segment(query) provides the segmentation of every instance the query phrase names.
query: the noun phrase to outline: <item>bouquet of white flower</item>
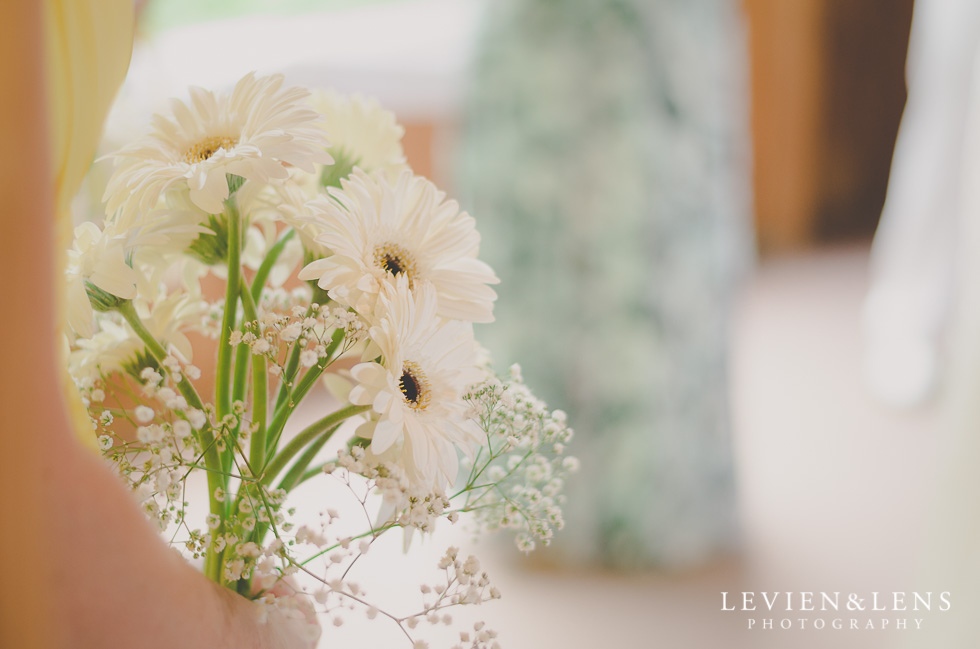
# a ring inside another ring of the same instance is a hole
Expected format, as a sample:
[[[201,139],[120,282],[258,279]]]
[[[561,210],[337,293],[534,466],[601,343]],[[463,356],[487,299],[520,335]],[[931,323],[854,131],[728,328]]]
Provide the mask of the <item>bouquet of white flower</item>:
[[[562,527],[562,483],[577,461],[562,454],[572,434],[561,411],[551,412],[525,388],[515,365],[506,380],[497,379],[474,339],[472,322],[491,322],[496,274],[477,257],[480,239],[472,219],[425,178],[414,175],[405,162],[395,117],[372,101],[283,87],[283,78],[247,76],[227,96],[193,87],[189,103],[173,100],[171,117],[155,115],[148,135],[114,154],[115,168],[106,190],[107,217],[101,227],[89,222],[77,228],[67,267],[70,371],[86,406],[101,449],[169,540],[213,580],[255,600],[261,609],[330,612],[361,608],[371,618],[379,614],[397,624],[416,647],[426,645],[414,632],[419,619],[447,623],[446,606],[477,603],[500,596],[474,558],[461,559],[451,547],[439,565],[445,581],[427,588],[417,611],[401,615],[380,610],[348,576],[350,568],[379,536],[395,528],[428,533],[440,517],[456,523],[464,513],[485,529],[514,529],[518,547],[527,552]],[[332,502],[320,502],[318,512],[295,512],[289,493],[308,480],[334,481],[353,493],[368,515],[358,530],[342,524]],[[460,646],[496,647],[495,633],[479,624],[475,632],[460,634]],[[207,511],[194,520],[192,491],[206,491]],[[298,409],[316,420],[298,431],[289,422]],[[215,354],[214,371],[204,375],[193,361]],[[328,456],[327,441],[343,435],[345,443]],[[324,382],[333,396],[313,389]]]

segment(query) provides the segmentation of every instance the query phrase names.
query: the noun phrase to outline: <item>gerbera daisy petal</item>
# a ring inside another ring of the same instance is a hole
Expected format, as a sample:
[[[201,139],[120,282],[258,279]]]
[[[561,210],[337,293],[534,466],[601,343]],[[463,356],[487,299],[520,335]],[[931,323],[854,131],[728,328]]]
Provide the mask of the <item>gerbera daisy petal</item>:
[[[374,429],[371,446],[372,452],[380,454],[389,449],[400,436],[401,432],[396,424],[387,419],[383,419],[379,421]]]

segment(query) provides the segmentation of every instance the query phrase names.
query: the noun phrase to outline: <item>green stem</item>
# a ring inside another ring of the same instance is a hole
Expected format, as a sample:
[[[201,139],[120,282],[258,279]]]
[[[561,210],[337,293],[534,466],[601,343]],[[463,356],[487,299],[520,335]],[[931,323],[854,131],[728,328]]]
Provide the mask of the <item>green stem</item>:
[[[264,485],[269,485],[295,455],[307,445],[318,437],[345,420],[353,416],[368,410],[371,406],[363,406],[349,405],[319,420],[308,426],[299,433],[270,461],[262,475],[260,482]]]
[[[275,405],[275,410],[280,409],[289,395],[289,391],[291,387],[299,367],[300,357],[302,349],[299,345],[294,345],[290,353],[280,386]],[[307,311],[306,317],[314,316],[315,310],[312,303],[310,307]]]
[[[340,426],[339,422],[321,434],[313,441],[287,473],[279,484],[278,488],[289,491],[302,482],[306,467],[310,464],[317,454]],[[250,538],[257,543],[262,543],[264,537],[270,526],[270,523],[258,522]],[[262,488],[258,487],[257,491],[262,492]],[[273,515],[270,509],[270,520]]]
[[[275,453],[283,429],[288,418],[327,367],[332,363],[337,350],[344,339],[344,329],[337,329],[334,333],[325,355],[314,367],[310,368],[297,385],[291,390],[287,399],[277,410],[267,431],[266,452],[267,456]],[[315,440],[318,436],[349,417],[364,411],[369,406],[349,406],[323,418],[305,429],[265,466],[263,472],[252,474],[260,477],[260,485],[251,485],[260,490],[271,484],[294,456],[308,443]],[[236,512],[242,499],[247,496],[250,485],[243,484],[236,497],[232,512]],[[260,522],[253,531],[251,538],[260,542],[268,528]]]
[[[259,426],[252,434],[249,459],[251,467],[255,475],[260,475],[265,464],[266,452],[266,438],[268,395],[267,390],[267,361],[264,355],[258,354],[252,354],[252,423]],[[256,332],[259,333],[258,315],[252,295],[247,282],[241,277],[241,296],[245,321],[256,322]]]
[[[279,488],[289,491],[301,482],[306,468],[344,420],[369,408],[371,406],[349,406],[331,414],[312,424],[299,433],[268,466],[256,490],[261,493],[304,446],[310,444],[279,484]],[[268,523],[258,523],[249,538],[261,544],[269,527]],[[270,519],[273,513],[269,510]]]
[[[232,402],[239,401],[245,401],[248,381],[248,358],[251,352],[247,344],[239,344],[235,350],[234,371],[232,398]]]
[[[162,361],[169,355],[164,348],[144,326],[132,302],[127,301],[117,309],[140,339],[144,342],[148,351],[164,371],[168,372]],[[204,411],[204,406],[199,395],[186,377],[182,378],[176,385],[190,407]],[[198,441],[202,448],[212,447],[213,456],[206,455],[204,460],[217,459],[217,453],[213,446],[213,439],[209,424],[194,432],[198,437]]]
[[[218,341],[218,362],[216,382],[216,399],[217,415],[219,420],[231,411],[231,387],[230,383],[232,348],[229,342],[231,332],[235,325],[238,299],[240,290],[239,283],[241,273],[240,266],[241,229],[240,217],[234,197],[225,200],[225,214],[228,221],[228,272],[224,310],[220,335]]]
[[[318,361],[316,365],[310,368],[302,378],[290,391],[286,400],[276,408],[268,433],[268,444],[272,449],[276,447],[286,422],[292,413],[329,365],[333,362],[336,351],[343,339],[345,333],[343,329],[336,329],[333,334],[331,342],[326,351],[325,356]]]
[[[260,302],[261,294],[269,274],[288,242],[295,234],[294,229],[287,229],[280,237],[277,241],[271,248],[257,271],[252,284],[251,293],[253,302],[257,303]]]
[[[302,351],[299,345],[294,345],[290,353],[280,386],[274,410],[278,411],[286,401],[288,397],[292,382],[294,380],[299,367],[300,356]]]
[[[335,431],[339,428],[339,424],[337,424],[315,439],[292,466],[277,487],[288,492],[294,487],[301,482],[307,468],[317,454],[331,437]]]
[[[333,460],[324,462],[306,470],[293,486],[297,486],[322,473],[325,465],[333,463],[336,464],[336,460]]]
[[[197,440],[203,450],[208,482],[210,511],[225,520],[224,504],[216,499],[215,493],[219,487],[223,488],[225,480],[222,474],[222,464],[209,423],[194,432]],[[168,354],[164,348],[144,326],[131,301],[127,301],[117,308],[130,326],[147,347],[147,352],[151,354],[163,371],[167,371],[163,363]],[[189,405],[193,408],[204,411],[203,403],[188,378],[184,377],[177,384],[178,389]],[[208,551],[206,562],[206,574],[212,581],[220,582],[220,562],[213,559],[216,553]]]
[[[240,401],[244,403],[247,399],[248,372],[249,366],[248,362],[251,351],[248,345],[240,343],[235,351],[232,403]],[[230,471],[232,467],[234,458],[232,449],[228,448],[226,452],[222,454],[223,460],[223,465],[226,471]],[[233,434],[235,439],[237,439],[242,422],[239,420],[236,426]]]
[[[241,221],[235,197],[233,193],[224,203],[224,213],[226,218],[228,237],[226,246],[228,267],[225,302],[221,329],[218,341],[218,355],[215,388],[215,394],[218,422],[232,410],[232,347],[229,343],[231,332],[235,326],[239,291],[241,240]],[[218,583],[222,583],[221,567],[223,562],[223,552],[208,552],[205,568],[208,576]],[[227,445],[222,457],[221,466],[226,472],[230,470],[233,460],[235,432],[231,434],[233,439]],[[220,511],[211,510],[219,515],[223,526],[228,517],[228,510],[222,505]],[[226,476],[222,476],[222,488],[226,491],[230,481]],[[237,357],[241,357],[240,350],[234,350]],[[209,488],[213,494],[214,490],[209,481]]]

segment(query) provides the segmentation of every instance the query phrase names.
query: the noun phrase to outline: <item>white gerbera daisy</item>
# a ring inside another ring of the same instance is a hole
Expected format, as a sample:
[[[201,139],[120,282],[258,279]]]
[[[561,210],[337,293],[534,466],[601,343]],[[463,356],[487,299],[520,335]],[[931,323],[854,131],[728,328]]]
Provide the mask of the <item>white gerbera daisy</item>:
[[[313,174],[313,162],[330,163],[331,159],[324,149],[329,144],[323,129],[314,123],[322,117],[304,103],[309,92],[300,88],[282,88],[282,75],[256,78],[252,72],[238,82],[230,95],[218,94],[196,87],[190,89],[190,104],[175,99],[172,104],[173,117],[154,115],[152,131],[142,139],[116,153],[116,167],[106,189],[107,212],[111,215],[121,209],[121,219],[127,224],[139,213],[155,207],[162,194],[174,186],[188,187],[191,201],[204,211],[213,214],[219,214],[229,193],[225,174],[234,174],[259,183],[281,180],[288,176],[285,164],[297,166]]]
[[[337,178],[346,177],[355,166],[366,172],[384,170],[392,179],[408,167],[401,142],[405,129],[397,123],[393,113],[381,107],[376,100],[365,98],[359,95],[346,96],[332,90],[312,92],[311,102],[314,108],[325,117],[324,126],[331,140],[328,150],[335,160],[335,166],[327,169],[326,174],[335,173]]]
[[[377,297],[383,286],[392,285],[397,277],[404,276],[413,290],[430,283],[435,289],[440,317],[471,322],[493,322],[492,307],[497,294],[487,285],[499,282],[492,269],[477,258],[480,237],[474,226],[474,220],[426,179],[405,170],[392,185],[381,171],[369,175],[356,169],[349,179],[342,181],[342,190],[329,188],[329,197],[322,196],[308,203],[313,223],[321,230],[315,241],[333,252],[331,256],[310,263],[299,274],[300,279],[314,280],[337,301],[353,307],[365,318],[371,319]]]
[[[349,399],[355,405],[371,405],[377,419],[361,427],[358,433],[372,440],[370,450],[375,455],[390,454],[391,449],[398,449],[398,460],[413,483],[430,486],[451,484],[456,479],[458,470],[457,447],[470,454],[483,433],[477,423],[467,417],[468,406],[461,398],[478,375],[474,363],[475,344],[470,325],[457,321],[445,322],[436,315],[436,296],[431,285],[423,284],[414,291],[409,289],[407,280],[402,277],[395,289],[386,290],[379,302],[381,317],[378,324],[370,330],[371,337],[381,351],[383,363],[372,362],[362,363],[352,368],[351,375],[357,383],[350,392]]]

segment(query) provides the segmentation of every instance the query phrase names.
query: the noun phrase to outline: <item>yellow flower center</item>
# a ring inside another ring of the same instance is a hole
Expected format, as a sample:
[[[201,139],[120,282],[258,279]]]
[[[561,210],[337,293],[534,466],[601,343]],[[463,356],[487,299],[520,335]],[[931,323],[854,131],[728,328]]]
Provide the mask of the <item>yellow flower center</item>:
[[[403,372],[398,384],[408,406],[416,410],[424,410],[429,404],[431,400],[431,389],[429,381],[418,365],[411,361],[404,361],[403,366]]]
[[[223,136],[210,136],[194,144],[187,149],[184,158],[187,163],[192,164],[202,162],[208,159],[220,149],[229,150],[238,143],[234,138]]]
[[[410,288],[414,288],[414,281],[418,275],[416,263],[412,255],[402,247],[393,243],[386,243],[376,247],[374,251],[374,261],[377,267],[395,276],[402,274],[407,276]]]

